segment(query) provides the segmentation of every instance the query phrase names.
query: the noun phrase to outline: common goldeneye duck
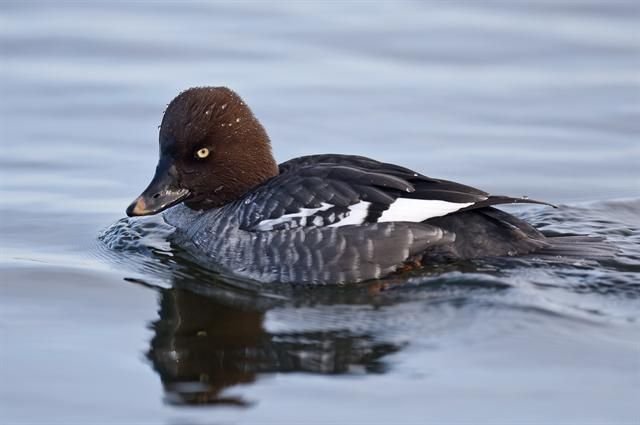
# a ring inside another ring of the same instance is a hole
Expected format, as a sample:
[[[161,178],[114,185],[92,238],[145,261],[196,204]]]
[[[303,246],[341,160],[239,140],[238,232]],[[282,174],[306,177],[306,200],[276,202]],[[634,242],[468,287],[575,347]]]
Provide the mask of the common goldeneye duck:
[[[552,247],[552,240],[525,222],[491,206],[508,203],[544,203],[528,199],[498,196],[458,183],[429,177],[403,167],[359,156],[328,154],[294,158],[278,166],[273,157],[267,133],[248,107],[236,93],[226,87],[198,87],[181,92],[167,107],[159,130],[160,156],[152,182],[126,210],[129,217],[156,214],[165,210],[164,219],[175,228],[186,248],[200,260],[215,268],[221,268],[243,277],[263,282],[317,283],[347,283],[380,278],[402,269],[408,264],[418,265],[436,261],[527,254]]]

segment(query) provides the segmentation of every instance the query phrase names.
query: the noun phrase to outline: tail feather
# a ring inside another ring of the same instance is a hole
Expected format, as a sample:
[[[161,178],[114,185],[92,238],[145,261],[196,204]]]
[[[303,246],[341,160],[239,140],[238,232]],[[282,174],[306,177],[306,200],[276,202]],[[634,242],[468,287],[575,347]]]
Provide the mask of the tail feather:
[[[549,236],[546,240],[550,245],[541,249],[532,254],[534,256],[557,257],[569,257],[589,259],[605,259],[612,258],[616,255],[617,250],[614,246],[607,242],[605,238],[596,236],[579,236],[568,235],[564,236]]]
[[[464,209],[460,210],[461,211],[486,207],[495,205],[508,204],[537,204],[549,206],[556,208],[556,206],[550,203],[527,198],[528,197],[517,198],[505,196],[489,196],[486,200],[477,202],[470,206]]]

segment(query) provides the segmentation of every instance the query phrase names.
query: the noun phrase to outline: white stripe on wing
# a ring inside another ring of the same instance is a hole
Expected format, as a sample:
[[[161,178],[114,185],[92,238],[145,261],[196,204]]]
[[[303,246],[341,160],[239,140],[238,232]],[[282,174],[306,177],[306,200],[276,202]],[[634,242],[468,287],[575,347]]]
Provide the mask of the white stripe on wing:
[[[349,225],[358,225],[364,223],[365,219],[369,212],[369,206],[372,204],[369,202],[361,201],[348,207],[349,211],[347,215],[343,218],[335,223],[332,224],[328,227],[339,227]]]
[[[261,231],[266,231],[273,230],[274,227],[278,225],[297,218],[301,217],[305,218],[313,215],[318,212],[327,210],[335,206],[327,203],[322,203],[320,207],[316,208],[301,208],[298,212],[294,213],[286,214],[274,219],[269,219],[261,221],[255,226],[255,229]]]
[[[436,200],[415,199],[407,198],[399,198],[390,205],[388,209],[383,212],[377,222],[396,222],[400,221],[411,222],[421,222],[430,218],[442,216],[446,215],[464,208],[473,205],[473,202],[465,203],[459,203]]]

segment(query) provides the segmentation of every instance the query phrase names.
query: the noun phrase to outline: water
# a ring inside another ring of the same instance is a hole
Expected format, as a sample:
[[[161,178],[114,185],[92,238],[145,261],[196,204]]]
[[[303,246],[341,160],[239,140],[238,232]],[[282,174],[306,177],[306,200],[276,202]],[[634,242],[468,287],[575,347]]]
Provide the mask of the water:
[[[640,143],[640,9],[637,2],[433,2],[269,3],[67,2],[4,1],[0,5],[1,172],[0,417],[1,423],[444,423],[636,423],[640,414],[640,314]],[[616,259],[599,262],[480,261],[430,269],[387,282],[340,288],[255,287],[199,269],[166,241],[166,228],[156,220],[121,221],[126,206],[146,185],[156,161],[157,128],[165,105],[181,90],[194,85],[229,85],[243,96],[269,131],[278,160],[311,153],[334,152],[363,154],[501,194],[530,197],[561,204],[558,210],[527,206],[513,211],[547,230],[605,235],[621,251]]]

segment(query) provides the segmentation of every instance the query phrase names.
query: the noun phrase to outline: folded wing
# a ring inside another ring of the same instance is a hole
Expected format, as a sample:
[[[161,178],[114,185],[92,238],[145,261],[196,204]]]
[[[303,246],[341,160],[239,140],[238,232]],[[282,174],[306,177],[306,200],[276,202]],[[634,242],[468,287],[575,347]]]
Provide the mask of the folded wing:
[[[240,204],[243,229],[253,231],[268,231],[312,226],[319,227],[339,227],[353,225],[394,222],[423,222],[431,218],[488,206],[507,203],[544,203],[530,199],[495,196],[471,187],[449,181],[430,178],[405,168],[357,156],[337,155],[317,155],[298,158],[281,164],[280,174],[244,198]]]

